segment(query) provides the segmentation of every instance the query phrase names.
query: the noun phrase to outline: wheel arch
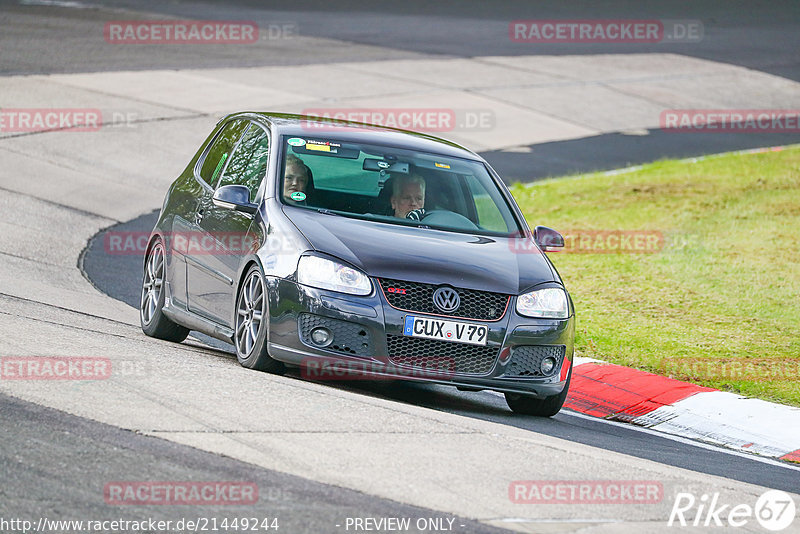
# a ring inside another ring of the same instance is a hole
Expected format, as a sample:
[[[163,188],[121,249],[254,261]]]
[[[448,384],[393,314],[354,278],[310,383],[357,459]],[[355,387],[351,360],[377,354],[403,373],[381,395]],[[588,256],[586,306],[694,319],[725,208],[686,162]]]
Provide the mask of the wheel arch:
[[[237,314],[236,308],[239,296],[246,274],[254,264],[258,267],[264,277],[265,291],[268,291],[268,285],[266,282],[266,276],[264,270],[263,265],[257,255],[252,255],[242,262],[242,264],[237,274],[235,291],[232,292],[232,302],[230,322],[231,326],[235,329],[236,312]],[[265,304],[269,305],[269,299]]]
[[[150,235],[143,257],[142,262],[143,270],[144,268],[149,254],[156,242],[160,240],[164,247],[165,257],[167,253],[166,243],[164,239],[160,232],[154,231]]]

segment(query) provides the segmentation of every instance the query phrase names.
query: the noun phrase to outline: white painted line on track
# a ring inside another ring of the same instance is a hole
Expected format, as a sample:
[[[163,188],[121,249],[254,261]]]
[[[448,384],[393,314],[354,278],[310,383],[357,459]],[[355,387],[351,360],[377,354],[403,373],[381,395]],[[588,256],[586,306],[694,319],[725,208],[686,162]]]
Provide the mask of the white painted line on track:
[[[719,446],[654,430],[631,424],[599,418],[564,409],[559,414],[583,419],[604,424],[615,426],[660,437],[677,442],[730,455],[736,456],[752,460],[766,464],[800,472],[800,467],[789,463],[744,452],[729,449]],[[505,398],[502,393],[494,391],[488,391],[488,393]]]
[[[800,408],[793,407],[722,391],[708,391],[698,393],[633,419],[635,424],[677,435],[736,449],[746,448],[756,454],[779,458],[800,449]],[[777,434],[774,429],[782,429]]]
[[[800,472],[800,466],[795,466],[789,463],[744,452],[729,449],[719,446],[695,440],[661,432],[654,430],[631,424],[603,419],[590,416],[569,410],[562,410],[559,414],[571,416],[637,431],[705,449],[745,458],[774,466],[782,467],[788,469]]]

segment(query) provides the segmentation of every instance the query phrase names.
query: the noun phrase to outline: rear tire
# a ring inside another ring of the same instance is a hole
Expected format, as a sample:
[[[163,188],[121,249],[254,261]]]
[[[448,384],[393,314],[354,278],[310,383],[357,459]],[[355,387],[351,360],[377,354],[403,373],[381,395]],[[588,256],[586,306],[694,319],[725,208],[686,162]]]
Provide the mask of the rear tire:
[[[551,417],[557,414],[562,407],[567,397],[572,373],[572,368],[570,368],[566,383],[562,392],[558,394],[541,399],[528,395],[513,393],[504,393],[509,408],[516,414],[540,416],[543,417]]]
[[[140,322],[143,332],[151,337],[174,342],[181,342],[189,335],[189,329],[175,323],[163,314],[163,308],[165,300],[164,282],[165,278],[165,250],[162,242],[159,238],[148,252],[144,266],[141,297],[140,302]]]
[[[268,311],[268,298],[263,275],[258,265],[252,265],[245,275],[244,281],[241,285],[236,300],[236,316],[234,324],[234,343],[239,363],[244,367],[279,374],[284,373],[286,369],[283,363],[272,358],[267,351]]]

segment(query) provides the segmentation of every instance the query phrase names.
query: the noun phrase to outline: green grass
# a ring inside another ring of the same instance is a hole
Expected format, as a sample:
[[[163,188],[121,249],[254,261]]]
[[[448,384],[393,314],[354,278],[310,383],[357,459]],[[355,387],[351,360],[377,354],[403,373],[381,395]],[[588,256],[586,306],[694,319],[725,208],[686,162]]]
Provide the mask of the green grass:
[[[577,312],[576,355],[592,357],[750,396],[800,406],[800,148],[741,155],[725,155],[694,162],[660,161],[631,172],[608,176],[602,173],[544,181],[531,185],[516,184],[511,189],[531,225],[546,225],[570,235],[583,230],[638,230],[662,232],[665,247],[651,254],[602,254],[561,252],[549,254],[571,293]]]

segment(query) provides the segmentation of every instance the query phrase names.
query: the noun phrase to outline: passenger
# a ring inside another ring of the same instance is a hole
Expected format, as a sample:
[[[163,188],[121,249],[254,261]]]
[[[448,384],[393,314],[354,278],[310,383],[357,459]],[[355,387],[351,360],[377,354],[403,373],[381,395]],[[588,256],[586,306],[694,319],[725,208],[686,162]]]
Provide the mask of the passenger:
[[[424,213],[426,183],[422,177],[416,174],[409,175],[395,175],[393,182],[393,193],[390,199],[391,206],[394,212],[394,216],[400,218],[408,218],[416,220],[420,220]]]
[[[284,199],[292,203],[305,204],[308,196],[310,195],[313,189],[313,176],[310,168],[297,156],[293,154],[287,154],[284,176],[283,193]],[[291,196],[296,193],[301,193],[303,197],[298,200],[298,195]]]

